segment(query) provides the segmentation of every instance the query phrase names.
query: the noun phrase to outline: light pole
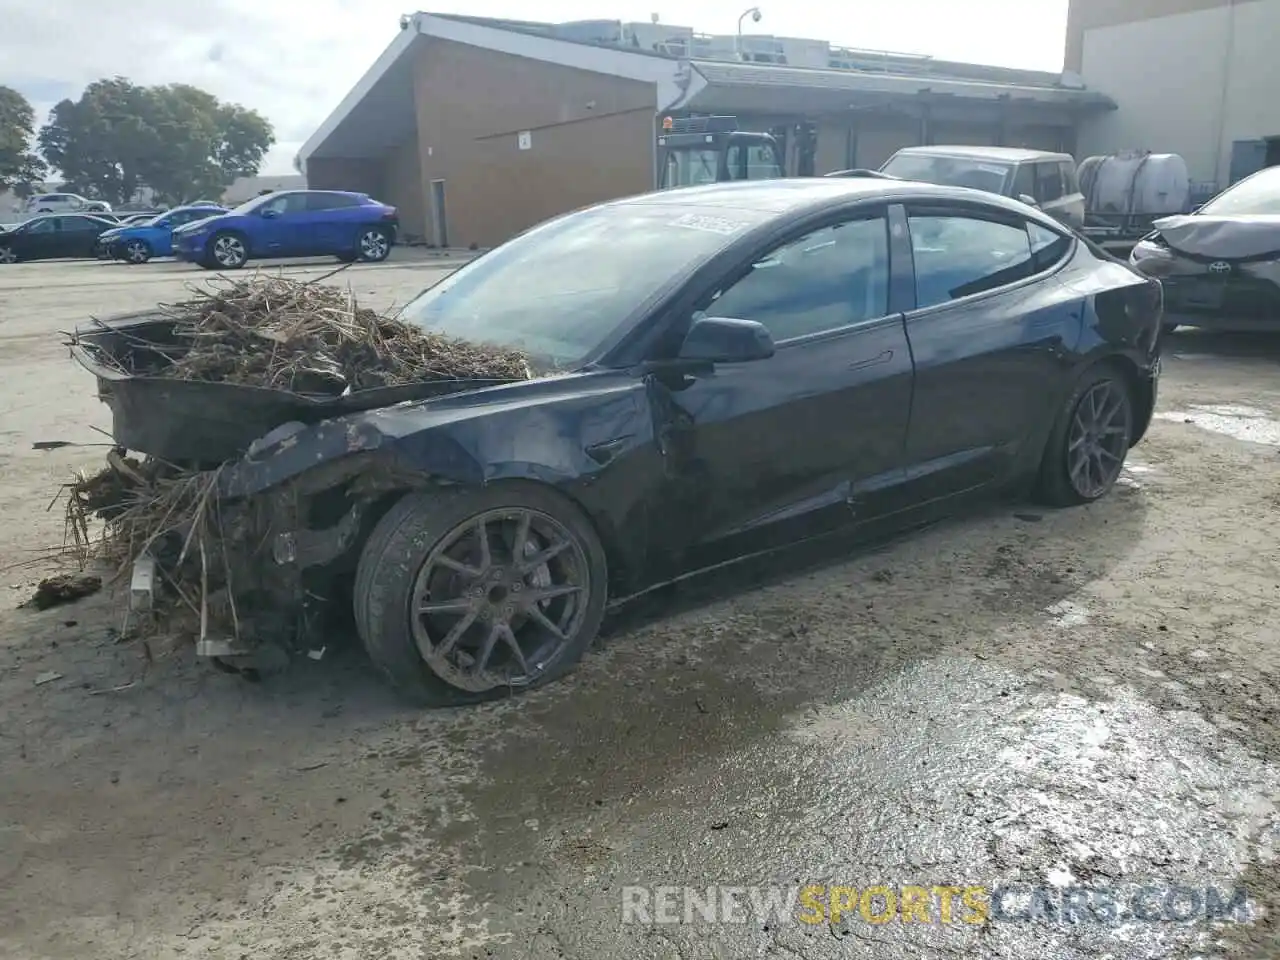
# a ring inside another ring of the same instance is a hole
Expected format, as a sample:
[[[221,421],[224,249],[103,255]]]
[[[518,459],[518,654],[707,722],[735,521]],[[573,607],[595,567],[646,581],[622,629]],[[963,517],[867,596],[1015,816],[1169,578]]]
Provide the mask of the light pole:
[[[759,7],[751,7],[746,10],[739,16],[737,24],[737,33],[735,43],[735,52],[738,60],[743,60],[741,45],[743,21],[747,16],[751,16],[754,22],[758,23],[762,19],[762,14]]]

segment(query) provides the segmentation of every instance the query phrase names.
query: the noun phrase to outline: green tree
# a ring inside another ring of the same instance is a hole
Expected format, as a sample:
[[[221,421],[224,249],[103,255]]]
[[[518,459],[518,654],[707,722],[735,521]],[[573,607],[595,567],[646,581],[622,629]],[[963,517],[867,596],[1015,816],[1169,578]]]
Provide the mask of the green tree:
[[[270,124],[259,114],[235,104],[225,104],[204,90],[181,84],[142,88],[121,77],[91,83],[78,101],[65,100],[55,106],[48,124],[40,131],[39,142],[45,158],[70,182],[88,194],[117,202],[132,200],[141,186],[151,187],[157,201],[171,204],[203,197],[217,198],[238,176],[255,175],[275,136]]]
[[[34,113],[30,104],[22,94],[6,86],[0,86],[0,189],[13,189],[20,195],[24,192],[30,192],[31,186],[44,176],[44,163],[30,148],[35,130]]]
[[[206,92],[188,85],[175,84],[153,89],[151,124],[158,136],[160,147],[144,167],[143,179],[163,202],[174,203],[200,198],[217,198],[237,178],[256,175],[267,151],[274,141],[273,129],[268,121],[256,112],[234,104],[224,104]]]

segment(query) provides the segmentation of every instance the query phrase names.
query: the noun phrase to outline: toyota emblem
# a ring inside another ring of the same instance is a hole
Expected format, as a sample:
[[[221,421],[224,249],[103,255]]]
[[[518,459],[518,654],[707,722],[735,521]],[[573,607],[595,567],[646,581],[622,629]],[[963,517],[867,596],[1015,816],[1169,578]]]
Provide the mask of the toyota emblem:
[[[1228,263],[1223,261],[1218,261],[1210,264],[1208,269],[1214,273],[1220,274],[1230,272],[1232,266]]]

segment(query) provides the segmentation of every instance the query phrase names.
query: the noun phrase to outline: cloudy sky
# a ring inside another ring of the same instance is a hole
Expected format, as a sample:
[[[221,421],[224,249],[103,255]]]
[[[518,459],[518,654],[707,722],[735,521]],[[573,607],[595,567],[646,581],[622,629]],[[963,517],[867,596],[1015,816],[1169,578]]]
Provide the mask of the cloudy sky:
[[[123,4],[73,0],[0,0],[0,83],[16,87],[31,100],[41,118],[58,99],[77,96],[88,81],[118,74],[142,84],[181,82],[197,85],[224,99],[256,108],[274,123],[278,141],[262,173],[290,173],[295,152],[397,33],[399,15],[417,9],[410,0],[132,0]],[[1067,0],[786,0],[687,0],[665,7],[662,0],[543,0],[535,6],[527,0],[442,0],[426,8],[438,12],[557,21],[608,18],[647,21],[650,15],[706,33],[733,33],[742,9],[758,2],[764,17],[754,32],[829,40],[842,45],[929,54],[942,58],[1057,71],[1061,67]]]

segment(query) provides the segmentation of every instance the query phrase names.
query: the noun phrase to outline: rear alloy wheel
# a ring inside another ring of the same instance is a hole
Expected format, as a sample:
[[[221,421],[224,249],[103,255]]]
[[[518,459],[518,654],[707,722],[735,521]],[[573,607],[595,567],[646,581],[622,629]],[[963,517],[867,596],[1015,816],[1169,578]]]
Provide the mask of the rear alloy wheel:
[[[16,263],[18,258],[16,252],[9,246],[0,246],[0,264],[11,264]]]
[[[146,263],[151,257],[151,251],[148,244],[140,239],[134,239],[127,242],[123,250],[122,259],[131,264],[139,264]]]
[[[505,483],[478,490],[445,490],[407,495],[384,516],[364,546],[356,578],[354,604],[358,630],[373,662],[394,686],[421,706],[443,706],[476,702],[528,689],[564,674],[578,662],[598,631],[607,595],[604,550],[589,521],[576,506],[551,489],[528,483]]]
[[[1109,366],[1088,370],[1065,405],[1050,437],[1042,468],[1040,482],[1041,492],[1050,503],[1064,506],[1094,502],[1108,493],[1120,476],[1131,443],[1134,419],[1131,392],[1123,375]]]
[[[240,269],[248,259],[247,248],[244,241],[239,235],[231,233],[218,233],[209,242],[208,249],[209,265],[226,269]]]
[[[386,232],[380,228],[373,228],[362,231],[359,235],[357,241],[358,258],[365,262],[380,262],[385,260],[389,255],[391,244],[390,239]]]

